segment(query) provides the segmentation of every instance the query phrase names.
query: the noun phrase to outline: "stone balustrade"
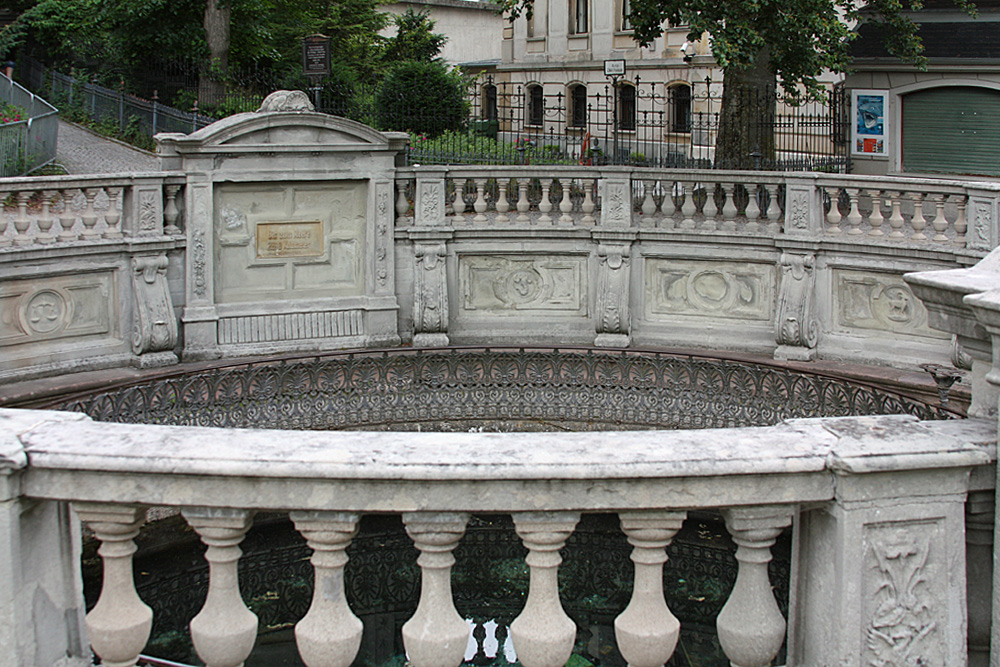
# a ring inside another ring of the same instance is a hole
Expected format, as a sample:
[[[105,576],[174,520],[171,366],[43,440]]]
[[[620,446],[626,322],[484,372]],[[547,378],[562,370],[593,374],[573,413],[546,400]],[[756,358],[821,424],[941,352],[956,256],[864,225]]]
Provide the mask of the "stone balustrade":
[[[57,177],[28,177],[5,179],[0,184],[0,195],[6,200],[0,216],[0,249],[87,243],[159,236],[177,236],[182,235],[180,210],[183,179],[161,175],[150,174],[137,176]]]
[[[764,235],[808,233],[870,243],[884,242],[990,250],[997,244],[995,215],[1000,189],[996,184],[937,179],[764,172],[527,166],[523,167],[427,167],[399,170],[396,186],[397,226],[510,227],[589,227],[607,225],[686,232],[712,232]]]
[[[789,666],[897,664],[900,656],[921,656],[929,664],[966,665],[965,505],[969,486],[983,485],[994,450],[995,421],[922,422],[903,416],[797,420],[766,428],[632,433],[318,433],[96,423],[79,414],[1,410],[0,415],[0,509],[0,577],[0,639],[8,649],[2,664],[48,666],[67,655],[84,658],[90,645],[105,665],[133,666],[150,633],[152,611],[137,598],[131,572],[135,540],[149,506],[175,507],[208,547],[209,591],[201,612],[189,621],[197,655],[210,667],[240,666],[253,649],[258,622],[238,593],[239,546],[256,511],[286,512],[312,549],[316,588],[311,608],[294,630],[301,657],[309,667],[352,664],[363,628],[344,599],[343,578],[347,548],[364,513],[399,514],[420,554],[421,586],[416,612],[401,632],[411,665],[458,667],[471,631],[454,609],[450,581],[453,549],[462,539],[470,513],[509,513],[528,554],[529,594],[509,632],[519,659],[525,667],[560,667],[568,660],[577,628],[562,609],[556,582],[561,550],[583,512],[616,513],[633,550],[634,588],[631,601],[614,623],[618,649],[633,667],[659,667],[672,655],[680,626],[664,602],[662,570],[669,543],[692,510],[720,511],[737,547],[738,579],[717,621],[720,644],[737,667],[768,665],[785,642]],[[85,633],[67,631],[80,613],[75,516],[93,531],[105,569],[99,603],[86,615]],[[787,620],[775,604],[767,567],[774,538],[790,527],[793,532],[791,599]],[[70,542],[45,553],[36,550],[43,534]],[[69,502],[74,516],[45,512]],[[22,604],[44,596],[49,605]]]

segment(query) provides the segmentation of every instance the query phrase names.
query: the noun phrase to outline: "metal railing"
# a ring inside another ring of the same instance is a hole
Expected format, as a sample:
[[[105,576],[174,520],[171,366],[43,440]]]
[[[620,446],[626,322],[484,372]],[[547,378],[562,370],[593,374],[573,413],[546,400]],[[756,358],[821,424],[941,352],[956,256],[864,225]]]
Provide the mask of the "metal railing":
[[[5,76],[0,76],[0,101],[24,109],[27,117],[0,125],[0,176],[5,177],[25,175],[54,161],[56,155],[59,111],[46,101]]]

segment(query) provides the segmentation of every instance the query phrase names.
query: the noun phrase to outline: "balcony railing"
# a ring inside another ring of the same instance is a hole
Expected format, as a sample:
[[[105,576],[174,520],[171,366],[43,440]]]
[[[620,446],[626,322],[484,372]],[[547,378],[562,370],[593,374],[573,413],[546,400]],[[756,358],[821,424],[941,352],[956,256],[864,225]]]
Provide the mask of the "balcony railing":
[[[990,464],[996,425],[987,421],[927,422],[900,416],[789,421],[773,427],[678,432],[485,434],[481,433],[321,433],[93,423],[79,414],[0,411],[0,424],[8,437],[0,461],[8,503],[68,502],[101,543],[104,589],[85,622],[89,644],[106,665],[133,665],[148,639],[154,613],[135,594],[131,558],[149,506],[176,507],[206,545],[211,580],[203,609],[189,622],[195,650],[208,667],[242,664],[254,647],[258,622],[237,593],[239,546],[256,511],[286,512],[314,552],[315,590],[311,609],[294,630],[300,654],[307,666],[352,664],[363,629],[344,599],[343,578],[347,548],[364,513],[399,514],[420,554],[421,590],[416,612],[401,632],[410,664],[419,667],[455,667],[463,661],[470,630],[451,600],[450,570],[470,513],[509,513],[528,554],[530,589],[524,608],[509,630],[519,659],[525,667],[554,667],[568,661],[577,629],[561,607],[556,581],[561,549],[583,512],[618,513],[622,530],[633,546],[634,590],[631,602],[614,622],[618,649],[631,666],[656,667],[670,659],[680,626],[664,602],[661,571],[667,546],[691,510],[719,510],[737,546],[738,580],[716,623],[720,644],[734,666],[767,665],[787,640],[789,664],[880,664],[899,654],[940,656],[940,664],[965,665],[966,621],[964,510],[971,472]],[[773,598],[767,568],[774,539],[789,526],[793,531],[793,569],[788,627]],[[24,577],[4,585],[16,595],[57,574],[19,561]],[[20,529],[38,531],[41,511],[22,509]],[[76,570],[70,547],[60,567]]]

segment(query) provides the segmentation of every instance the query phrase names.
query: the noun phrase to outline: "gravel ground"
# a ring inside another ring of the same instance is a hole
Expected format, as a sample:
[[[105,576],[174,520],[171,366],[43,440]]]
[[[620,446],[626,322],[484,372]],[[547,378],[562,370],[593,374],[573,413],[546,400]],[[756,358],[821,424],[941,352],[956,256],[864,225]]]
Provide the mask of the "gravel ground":
[[[71,174],[77,175],[145,172],[159,170],[158,158],[152,153],[137,149],[121,142],[104,137],[75,124],[60,120],[59,127],[56,162],[60,164]]]

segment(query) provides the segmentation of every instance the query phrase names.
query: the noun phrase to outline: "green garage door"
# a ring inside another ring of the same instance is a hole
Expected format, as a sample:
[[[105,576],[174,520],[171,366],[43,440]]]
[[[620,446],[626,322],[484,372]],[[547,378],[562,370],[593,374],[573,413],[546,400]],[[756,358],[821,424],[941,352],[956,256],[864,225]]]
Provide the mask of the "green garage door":
[[[989,175],[1000,175],[1000,91],[982,88],[948,86],[919,91],[902,96],[902,152],[903,170],[909,172]]]

